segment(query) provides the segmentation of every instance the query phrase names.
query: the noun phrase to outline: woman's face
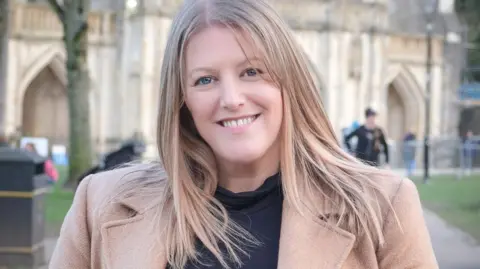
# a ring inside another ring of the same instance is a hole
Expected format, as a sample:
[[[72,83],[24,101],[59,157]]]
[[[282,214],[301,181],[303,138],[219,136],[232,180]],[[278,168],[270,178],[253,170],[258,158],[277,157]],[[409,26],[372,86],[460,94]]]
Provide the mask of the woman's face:
[[[213,26],[203,30],[191,37],[186,50],[186,93],[185,98],[186,104],[193,118],[194,123],[199,133],[212,149],[219,163],[226,162],[232,164],[250,164],[266,156],[271,152],[275,152],[283,115],[281,91],[269,79],[261,59],[255,57],[258,53],[242,34],[235,34],[227,28],[219,26]]]

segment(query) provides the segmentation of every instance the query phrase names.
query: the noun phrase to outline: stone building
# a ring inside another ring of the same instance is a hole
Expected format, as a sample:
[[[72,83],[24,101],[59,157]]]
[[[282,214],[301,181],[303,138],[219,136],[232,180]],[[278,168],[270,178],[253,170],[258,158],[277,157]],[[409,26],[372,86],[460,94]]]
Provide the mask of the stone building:
[[[363,110],[370,105],[378,110],[380,124],[384,126],[393,146],[408,129],[423,137],[425,127],[426,43],[425,32],[426,26],[425,13],[429,0],[271,0],[290,24],[309,61],[327,111],[339,136],[342,128],[350,126],[354,121],[363,122]],[[90,95],[92,134],[98,152],[103,152],[116,143],[140,130],[151,146],[149,152],[154,155],[155,127],[161,59],[172,17],[181,0],[133,0],[121,1],[93,0],[92,6],[94,10],[89,17],[89,62],[92,86]],[[9,47],[7,102],[5,114],[6,130],[12,132],[20,128],[24,135],[48,137],[53,143],[65,144],[68,138],[68,120],[67,116],[65,54],[61,40],[61,26],[54,15],[42,1],[17,1],[13,6]],[[432,80],[430,121],[432,136],[455,135],[458,119],[458,104],[455,94],[459,84],[459,72],[463,63],[462,29],[452,10],[453,0],[440,0],[440,12],[434,23]]]

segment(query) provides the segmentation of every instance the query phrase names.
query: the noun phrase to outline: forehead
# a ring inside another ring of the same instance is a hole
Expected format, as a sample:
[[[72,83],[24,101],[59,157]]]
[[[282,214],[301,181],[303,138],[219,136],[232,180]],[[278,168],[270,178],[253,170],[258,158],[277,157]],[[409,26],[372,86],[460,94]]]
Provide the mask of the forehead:
[[[243,30],[231,28],[219,25],[215,25],[203,29],[191,36],[187,44],[185,53],[187,69],[192,69],[205,66],[219,66],[239,62],[256,57],[261,58],[262,55],[259,49],[255,46],[250,34]]]

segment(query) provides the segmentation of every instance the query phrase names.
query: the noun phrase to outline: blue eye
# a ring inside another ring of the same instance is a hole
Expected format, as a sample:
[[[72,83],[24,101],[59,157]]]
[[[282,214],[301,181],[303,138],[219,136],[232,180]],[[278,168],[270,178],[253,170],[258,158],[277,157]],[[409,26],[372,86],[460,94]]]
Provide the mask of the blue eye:
[[[198,79],[195,83],[195,85],[206,85],[212,82],[212,77],[202,77]]]
[[[245,72],[246,75],[249,76],[256,76],[258,74],[258,70],[257,69],[249,68],[251,69],[247,69]]]

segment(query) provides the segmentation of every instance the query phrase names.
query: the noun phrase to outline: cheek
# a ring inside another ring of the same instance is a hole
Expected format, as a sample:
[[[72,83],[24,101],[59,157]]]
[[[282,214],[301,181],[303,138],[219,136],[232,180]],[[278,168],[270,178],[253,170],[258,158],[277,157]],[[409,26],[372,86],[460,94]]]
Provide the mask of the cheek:
[[[201,131],[203,125],[212,123],[212,118],[214,110],[213,98],[207,94],[196,93],[192,93],[187,95],[185,99],[186,105],[191,115],[198,130]]]
[[[277,124],[282,121],[283,117],[283,99],[280,90],[276,89],[276,90],[272,92],[271,97],[270,95],[268,99],[270,104],[270,111],[272,120]]]
[[[281,94],[279,90],[279,92],[276,100],[276,106],[277,114],[280,119],[281,121],[283,117],[283,99]]]

